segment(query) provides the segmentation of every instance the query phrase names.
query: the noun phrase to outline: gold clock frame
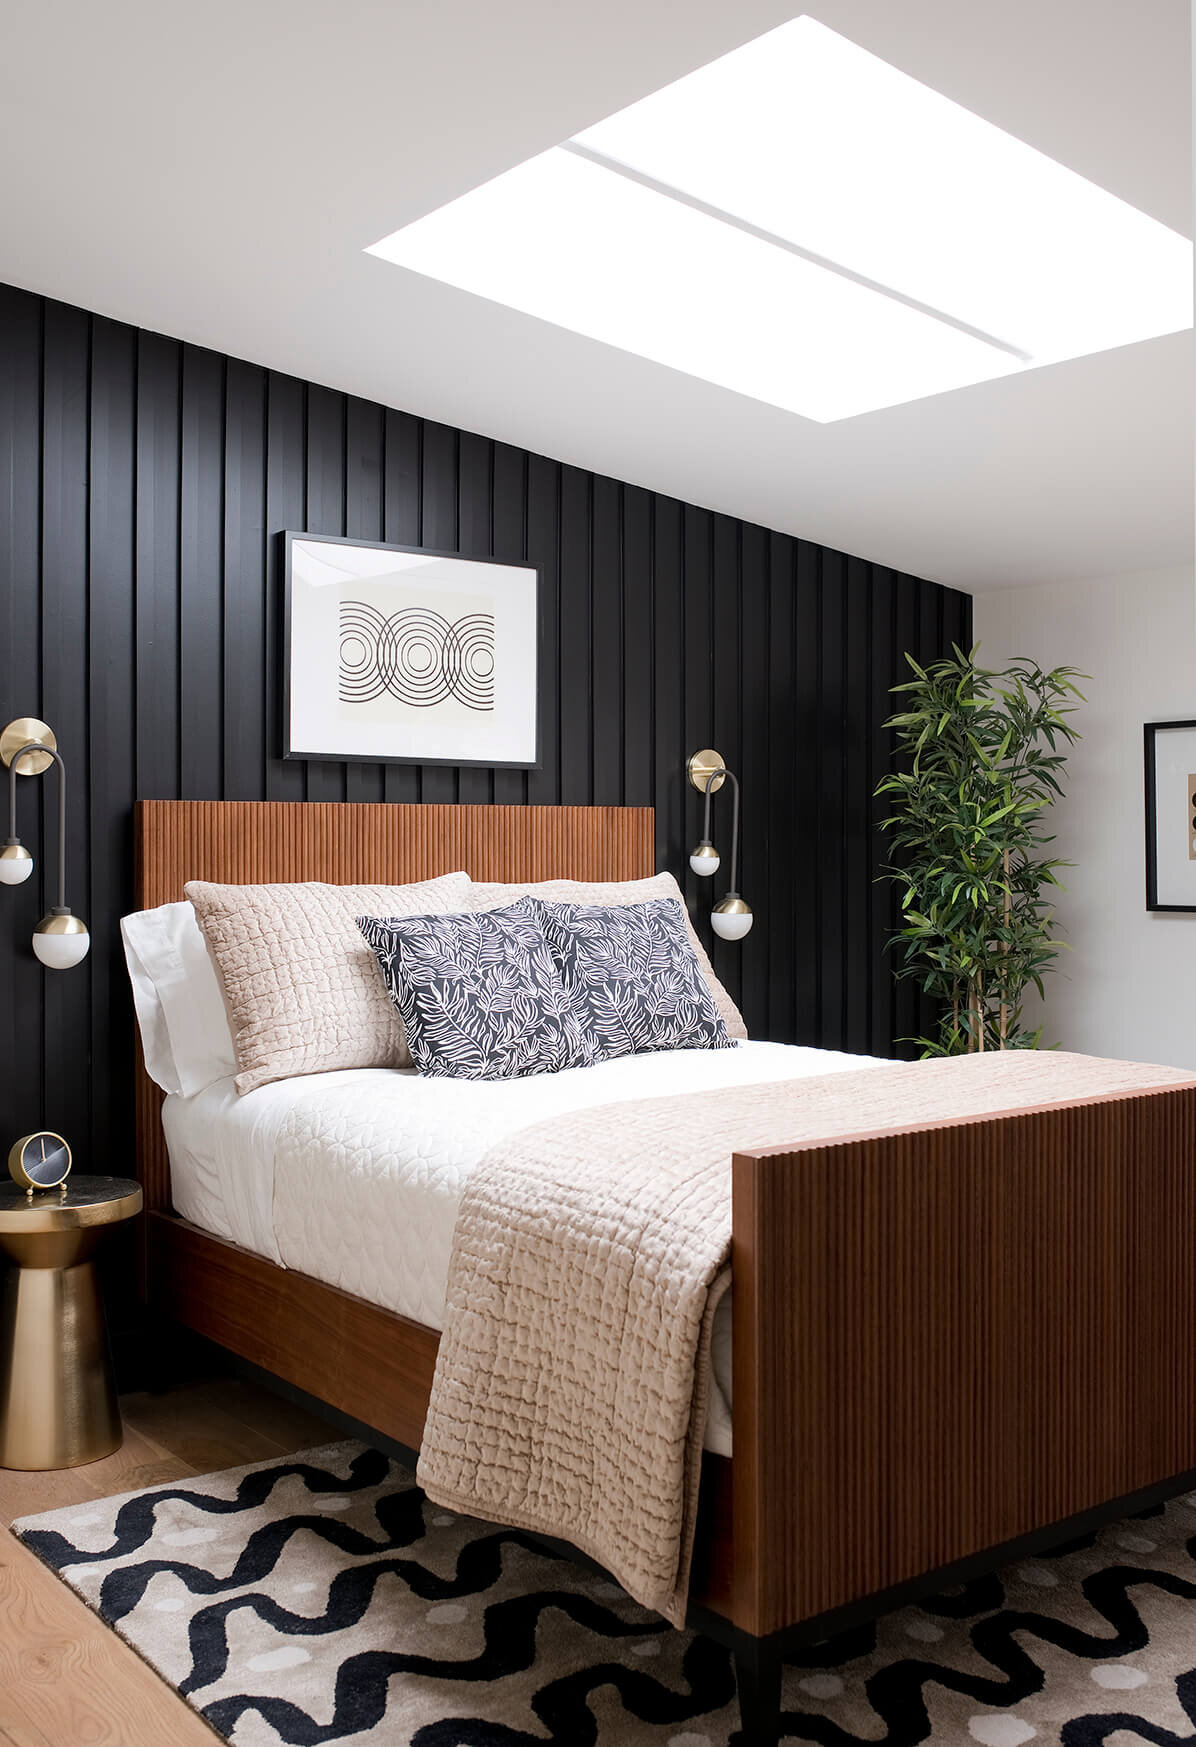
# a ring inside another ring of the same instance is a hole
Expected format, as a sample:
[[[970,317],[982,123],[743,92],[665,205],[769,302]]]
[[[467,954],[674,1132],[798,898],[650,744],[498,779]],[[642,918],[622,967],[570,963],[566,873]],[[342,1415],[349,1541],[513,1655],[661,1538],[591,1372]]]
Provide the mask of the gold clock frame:
[[[73,1163],[73,1156],[69,1144],[64,1137],[50,1130],[40,1129],[19,1138],[13,1145],[8,1154],[8,1169],[13,1181],[31,1195],[35,1192],[63,1188],[69,1176]],[[49,1184],[35,1182],[26,1172],[23,1162],[24,1149],[31,1141],[43,1136],[58,1142],[64,1149],[66,1156],[66,1170],[57,1182]]]

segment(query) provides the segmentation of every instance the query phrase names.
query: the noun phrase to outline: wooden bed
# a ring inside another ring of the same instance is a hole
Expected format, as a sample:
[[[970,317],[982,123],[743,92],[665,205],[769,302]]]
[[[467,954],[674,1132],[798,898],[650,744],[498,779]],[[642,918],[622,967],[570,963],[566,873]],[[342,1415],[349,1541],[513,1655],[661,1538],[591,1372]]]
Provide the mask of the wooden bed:
[[[707,1455],[691,1617],[734,1649],[750,1739],[776,1740],[782,1654],[789,1647],[1194,1484],[1196,1471],[1196,1087],[1180,1087],[734,1157],[733,1173],[733,1461]],[[136,809],[137,906],[181,899],[186,879],[407,883],[462,867],[481,880],[630,879],[655,872],[653,813],[648,809],[143,801]],[[173,1215],[159,1093],[138,1062],[138,1170],[145,1194],[143,1281],[148,1303],[240,1357],[408,1450],[420,1443],[438,1340],[437,1332],[204,1233]]]

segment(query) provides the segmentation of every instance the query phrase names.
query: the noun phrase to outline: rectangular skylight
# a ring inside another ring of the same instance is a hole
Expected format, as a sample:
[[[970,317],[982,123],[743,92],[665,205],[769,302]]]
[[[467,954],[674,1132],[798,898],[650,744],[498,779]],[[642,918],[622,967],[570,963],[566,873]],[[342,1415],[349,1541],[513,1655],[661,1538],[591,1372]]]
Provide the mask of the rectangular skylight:
[[[826,422],[1191,326],[1192,259],[1189,241],[803,15],[372,245],[371,253],[470,292],[814,420]]]

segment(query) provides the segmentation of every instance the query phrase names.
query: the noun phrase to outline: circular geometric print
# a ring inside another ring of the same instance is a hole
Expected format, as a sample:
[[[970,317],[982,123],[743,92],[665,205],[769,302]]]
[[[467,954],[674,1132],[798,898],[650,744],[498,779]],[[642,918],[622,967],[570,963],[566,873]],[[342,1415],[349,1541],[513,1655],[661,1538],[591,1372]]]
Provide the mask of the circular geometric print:
[[[453,698],[474,712],[494,710],[495,639],[493,615],[476,613],[451,621],[430,608],[401,608],[388,616],[365,602],[349,601],[340,605],[339,694],[341,703],[368,703],[386,695],[412,707],[429,708]]]

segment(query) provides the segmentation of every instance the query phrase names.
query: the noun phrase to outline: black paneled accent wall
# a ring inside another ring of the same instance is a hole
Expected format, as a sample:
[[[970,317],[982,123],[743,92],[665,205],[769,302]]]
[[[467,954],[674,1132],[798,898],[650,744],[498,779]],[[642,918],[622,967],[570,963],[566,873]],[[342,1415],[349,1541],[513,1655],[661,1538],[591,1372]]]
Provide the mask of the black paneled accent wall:
[[[0,288],[0,723],[27,713],[50,721],[70,769],[68,899],[93,929],[93,953],[76,971],[43,973],[29,947],[53,854],[53,779],[19,784],[20,834],[39,857],[39,873],[22,888],[0,888],[0,1142],[42,1123],[65,1132],[95,1169],[131,1170],[132,1019],[117,924],[131,902],[131,806],[136,797],[655,804],[659,865],[682,876],[702,922],[726,870],[697,892],[686,851],[699,834],[701,800],[682,780],[687,754],[711,744],[741,773],[744,798],[742,889],[757,918],[743,946],[715,945],[714,958],[755,1035],[886,1054],[918,1025],[917,997],[894,986],[884,950],[892,893],[874,880],[882,856],[872,790],[890,755],[883,723],[906,648],[925,659],[970,636],[971,600],[963,594],[645,490],[11,289]],[[545,664],[541,701],[543,768],[532,773],[284,762],[279,756],[280,581],[275,534],[286,528],[528,559],[542,566]],[[730,797],[716,803],[716,838],[727,847]]]

